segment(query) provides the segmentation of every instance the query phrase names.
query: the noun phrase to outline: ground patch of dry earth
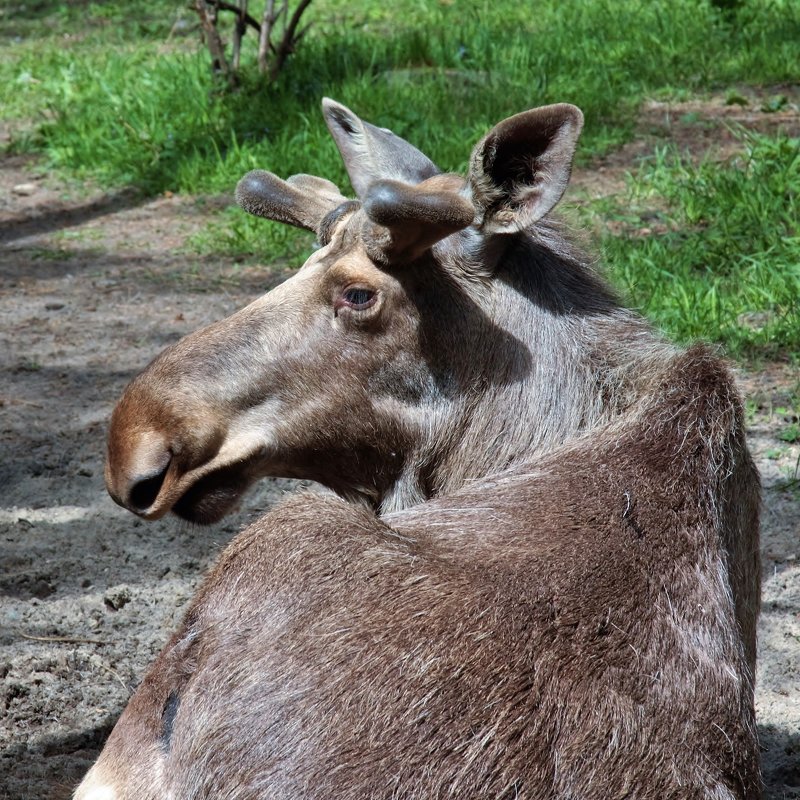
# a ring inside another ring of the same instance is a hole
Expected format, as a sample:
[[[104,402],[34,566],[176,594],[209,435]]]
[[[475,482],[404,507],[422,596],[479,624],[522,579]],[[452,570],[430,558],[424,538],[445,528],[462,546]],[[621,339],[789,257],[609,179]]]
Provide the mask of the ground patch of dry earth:
[[[0,799],[65,798],[88,767],[143,672],[177,622],[201,575],[234,532],[290,487],[286,482],[268,482],[248,499],[248,509],[215,528],[192,528],[169,519],[145,525],[115,506],[103,491],[102,470],[105,430],[110,410],[128,379],[169,342],[236,309],[281,278],[275,271],[192,257],[178,252],[188,235],[207,222],[208,206],[186,198],[160,198],[142,203],[131,195],[74,197],[65,185],[37,179],[29,161],[0,159],[0,614]],[[776,364],[740,378],[750,403],[750,442],[764,481],[763,548],[764,601],[760,625],[758,708],[767,798],[800,797],[800,492],[789,482],[800,448],[776,439],[784,421],[777,412],[800,378],[784,365]],[[575,184],[589,195],[617,190],[625,162],[622,156],[607,160],[605,181],[596,171],[579,171]],[[30,195],[14,194],[14,185],[33,183]]]

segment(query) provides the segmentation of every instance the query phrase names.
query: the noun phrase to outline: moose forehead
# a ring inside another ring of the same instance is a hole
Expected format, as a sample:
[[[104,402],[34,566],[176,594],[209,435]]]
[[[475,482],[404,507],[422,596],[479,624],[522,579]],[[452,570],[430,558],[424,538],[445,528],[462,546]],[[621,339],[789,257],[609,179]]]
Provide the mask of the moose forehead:
[[[364,244],[363,229],[371,224],[358,201],[346,201],[327,214],[320,225],[317,239],[320,246],[307,260],[295,277],[300,281],[318,281],[320,294],[327,296],[331,287],[346,284],[358,284],[375,285],[386,275],[371,259]],[[297,283],[294,279],[283,285]]]
[[[386,251],[392,240],[392,234],[369,218],[360,201],[346,200],[325,215],[317,228],[317,239],[319,247],[307,260],[295,277],[283,284],[287,290],[296,290],[300,282],[316,281],[318,285],[315,295],[327,297],[332,287],[359,284],[372,288],[385,287],[396,282],[392,279],[392,273],[398,274],[393,267],[404,271],[413,266],[403,258],[399,264],[386,258]],[[449,175],[440,175],[425,182],[424,187],[446,187],[451,191],[462,189],[466,182],[457,176]],[[272,292],[273,296],[281,290],[280,286]],[[426,258],[426,265],[430,270],[430,260]],[[456,243],[450,243],[450,250]]]
[[[337,293],[348,287],[357,287],[386,291],[392,286],[399,286],[396,278],[371,256],[369,243],[374,225],[365,214],[358,201],[346,201],[326,215],[319,228],[318,237],[319,248],[311,254],[304,264],[293,276],[258,299],[247,308],[256,312],[263,306],[274,310],[279,307],[283,313],[300,310],[308,304],[315,305],[320,302],[329,306]]]

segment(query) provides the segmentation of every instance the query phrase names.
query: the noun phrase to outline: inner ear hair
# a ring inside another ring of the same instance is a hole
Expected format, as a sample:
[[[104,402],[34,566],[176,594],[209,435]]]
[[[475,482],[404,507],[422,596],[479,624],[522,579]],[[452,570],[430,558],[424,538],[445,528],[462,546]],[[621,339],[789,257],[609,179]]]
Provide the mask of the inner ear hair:
[[[506,233],[522,230],[547,214],[559,201],[567,187],[576,146],[583,122],[583,115],[577,107],[567,104],[557,104],[527,111],[509,118],[495,126],[476,146],[471,157],[469,179],[473,198],[485,230]]]

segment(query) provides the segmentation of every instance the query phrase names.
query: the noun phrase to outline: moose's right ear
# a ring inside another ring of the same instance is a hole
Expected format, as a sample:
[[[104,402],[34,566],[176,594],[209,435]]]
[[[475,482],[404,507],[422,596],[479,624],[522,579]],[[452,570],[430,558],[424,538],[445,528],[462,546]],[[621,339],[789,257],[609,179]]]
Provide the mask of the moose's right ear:
[[[324,179],[308,175],[295,175],[284,181],[273,174],[262,170],[253,170],[245,175],[237,184],[235,195],[237,203],[245,210],[254,215],[285,223],[317,233],[320,224],[328,213],[346,201],[334,184]]]
[[[478,211],[478,222],[487,232],[510,233],[522,230],[548,213],[557,204],[567,187],[577,142],[583,123],[583,114],[577,107],[567,104],[558,104],[530,110],[508,118],[493,128],[476,146],[471,157],[469,178],[473,201]]]

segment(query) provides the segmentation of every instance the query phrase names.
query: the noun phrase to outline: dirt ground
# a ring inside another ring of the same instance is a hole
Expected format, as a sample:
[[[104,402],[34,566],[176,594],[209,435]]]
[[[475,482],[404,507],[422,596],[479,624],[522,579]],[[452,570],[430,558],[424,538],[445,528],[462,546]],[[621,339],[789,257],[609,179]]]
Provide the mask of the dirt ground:
[[[207,223],[210,204],[189,198],[162,197],[144,202],[131,195],[91,194],[41,176],[31,160],[0,156],[0,602],[0,800],[66,798],[94,758],[142,674],[177,623],[200,578],[230,536],[292,486],[289,482],[270,481],[248,497],[245,510],[216,527],[198,528],[170,519],[145,524],[114,505],[104,490],[102,476],[106,425],[113,405],[127,381],[169,342],[238,308],[282,279],[279,271],[202,258],[181,251],[187,236]],[[791,481],[800,457],[800,445],[783,442],[776,436],[788,421],[779,411],[800,388],[800,375],[784,364],[764,364],[762,370],[741,373],[741,388],[748,400],[749,441],[764,482],[763,533],[763,605],[760,623],[757,704],[767,799],[800,798],[800,487]],[[723,154],[736,144],[724,124],[729,116],[750,127],[800,129],[796,103],[773,115],[726,105],[718,98],[705,103],[676,105],[652,104],[645,108],[639,137],[621,152],[575,175],[574,200],[621,190],[623,174],[656,144],[672,138],[699,152],[711,146]]]

